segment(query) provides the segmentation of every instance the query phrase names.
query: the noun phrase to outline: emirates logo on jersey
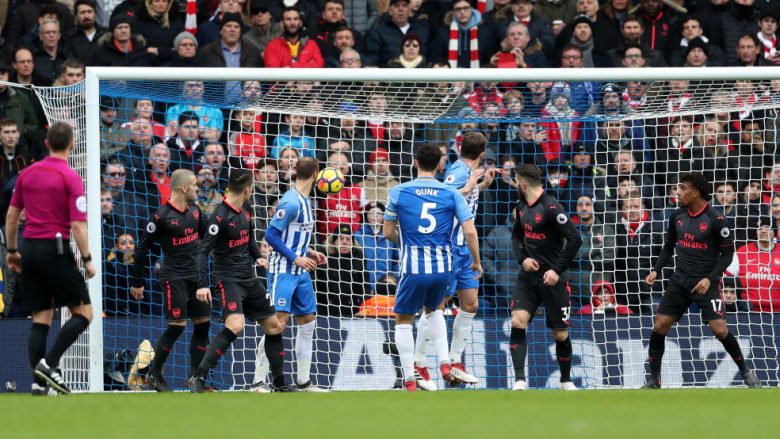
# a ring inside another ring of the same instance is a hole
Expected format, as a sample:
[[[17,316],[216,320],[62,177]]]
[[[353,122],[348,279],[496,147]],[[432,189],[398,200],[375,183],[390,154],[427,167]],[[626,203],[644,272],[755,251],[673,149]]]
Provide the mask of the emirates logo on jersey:
[[[706,232],[708,228],[708,224],[706,223],[700,223],[699,226],[699,228],[702,233]]]
[[[537,224],[541,222],[542,218],[541,214],[536,214],[535,217],[535,221]]]

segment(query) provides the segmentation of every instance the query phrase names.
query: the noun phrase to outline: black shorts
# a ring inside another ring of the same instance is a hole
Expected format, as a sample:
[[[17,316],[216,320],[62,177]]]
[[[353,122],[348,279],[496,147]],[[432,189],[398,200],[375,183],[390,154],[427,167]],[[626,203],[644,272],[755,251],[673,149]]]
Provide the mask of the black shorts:
[[[174,321],[181,320],[202,318],[210,316],[210,304],[197,300],[196,294],[197,290],[197,281],[185,279],[175,279],[173,280],[161,279],[163,292],[165,300],[165,315],[166,319]]]
[[[271,303],[270,296],[258,279],[253,279],[244,281],[230,280],[221,280],[216,283],[216,295],[219,299],[222,306],[222,320],[226,319],[230,314],[244,314],[246,318],[252,321],[257,321],[274,315],[276,311],[274,307]]]
[[[713,283],[707,291],[703,294],[697,294],[690,292],[699,281],[699,279],[689,281],[673,275],[669,281],[666,290],[655,313],[666,315],[674,318],[678,320],[684,315],[692,303],[696,303],[701,312],[702,320],[706,322],[719,319],[724,319],[726,314],[725,306],[720,289],[720,282]]]
[[[63,255],[57,254],[56,240],[27,239],[22,242],[21,252],[22,260],[22,289],[23,301],[30,310],[34,312],[52,309],[59,307],[69,307],[90,304],[90,298],[84,277],[77,267],[75,257],[71,250],[68,242],[63,242]]]
[[[567,285],[567,275],[561,275],[558,282],[552,287],[544,285],[541,277],[533,277],[520,275],[517,279],[510,307],[512,311],[517,310],[525,310],[533,317],[538,307],[544,303],[546,315],[546,324],[549,329],[568,329],[571,310],[570,297]]]

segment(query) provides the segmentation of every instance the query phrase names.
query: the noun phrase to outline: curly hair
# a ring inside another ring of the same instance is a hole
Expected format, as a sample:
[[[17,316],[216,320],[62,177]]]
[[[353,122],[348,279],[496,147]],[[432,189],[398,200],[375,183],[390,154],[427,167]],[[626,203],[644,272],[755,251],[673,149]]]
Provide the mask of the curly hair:
[[[693,172],[691,173],[686,173],[681,175],[679,179],[679,183],[686,183],[690,184],[693,188],[697,190],[702,198],[707,201],[710,201],[711,197],[711,184],[707,177],[700,173]]]

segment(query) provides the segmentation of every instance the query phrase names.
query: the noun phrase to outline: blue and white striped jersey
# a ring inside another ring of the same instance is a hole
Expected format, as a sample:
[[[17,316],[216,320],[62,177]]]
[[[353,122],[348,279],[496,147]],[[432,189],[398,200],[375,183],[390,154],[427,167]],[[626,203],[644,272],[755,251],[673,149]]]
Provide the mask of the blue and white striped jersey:
[[[467,164],[463,160],[459,159],[450,167],[445,176],[444,183],[458,191],[466,185],[473,172]],[[479,189],[475,186],[473,190],[465,197],[467,203],[474,217],[477,212],[477,207],[479,195]],[[452,240],[455,245],[461,246],[465,246],[466,244],[462,229],[459,222],[456,222],[453,227],[452,234]]]
[[[308,251],[308,247],[314,232],[315,220],[310,199],[294,188],[287,191],[279,202],[276,212],[269,225],[280,231],[282,242],[298,256],[306,257]],[[302,274],[304,270],[273,249],[269,262],[269,273],[279,273]]]
[[[401,258],[400,265],[401,274],[420,274],[447,273],[452,271],[451,250],[453,225],[456,220],[462,222],[473,219],[474,215],[461,194],[433,178],[420,178],[400,185],[390,189],[388,202],[384,218],[390,221],[397,221],[400,228]]]

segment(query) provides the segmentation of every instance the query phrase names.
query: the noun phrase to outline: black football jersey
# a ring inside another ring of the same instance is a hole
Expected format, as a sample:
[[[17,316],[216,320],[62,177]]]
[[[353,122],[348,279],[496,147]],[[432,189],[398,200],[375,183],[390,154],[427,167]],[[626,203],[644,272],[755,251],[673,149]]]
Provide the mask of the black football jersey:
[[[720,277],[728,264],[723,267],[720,259],[723,254],[727,255],[729,263],[734,252],[733,234],[723,213],[714,207],[706,205],[700,212],[692,213],[688,209],[680,208],[673,212],[668,224],[663,252],[656,265],[657,272],[667,264],[671,258],[672,249],[676,250],[676,271],[687,278]]]
[[[179,210],[168,201],[152,215],[141,236],[141,240],[135,251],[132,286],[144,286],[144,271],[149,249],[154,242],[159,243],[162,248],[163,256],[160,277],[168,280],[183,279],[197,280],[200,263],[198,259],[198,250],[201,238],[205,232],[207,224],[205,218],[196,204],[189,204],[184,211]]]
[[[533,258],[539,263],[540,267],[536,273],[527,273],[521,270],[521,274],[541,276],[549,269],[553,269],[559,274],[565,272],[569,267],[582,244],[582,239],[577,228],[573,223],[560,203],[548,194],[542,193],[537,200],[529,204],[521,198],[517,208],[517,218],[512,231],[512,239],[518,261],[521,265],[524,258]]]
[[[213,275],[219,280],[249,280],[255,278],[254,262],[261,256],[259,248],[255,239],[251,214],[245,206],[238,208],[231,205],[224,199],[211,215],[200,249],[202,269],[198,288],[209,287],[206,265],[207,256],[211,255],[213,259]]]

